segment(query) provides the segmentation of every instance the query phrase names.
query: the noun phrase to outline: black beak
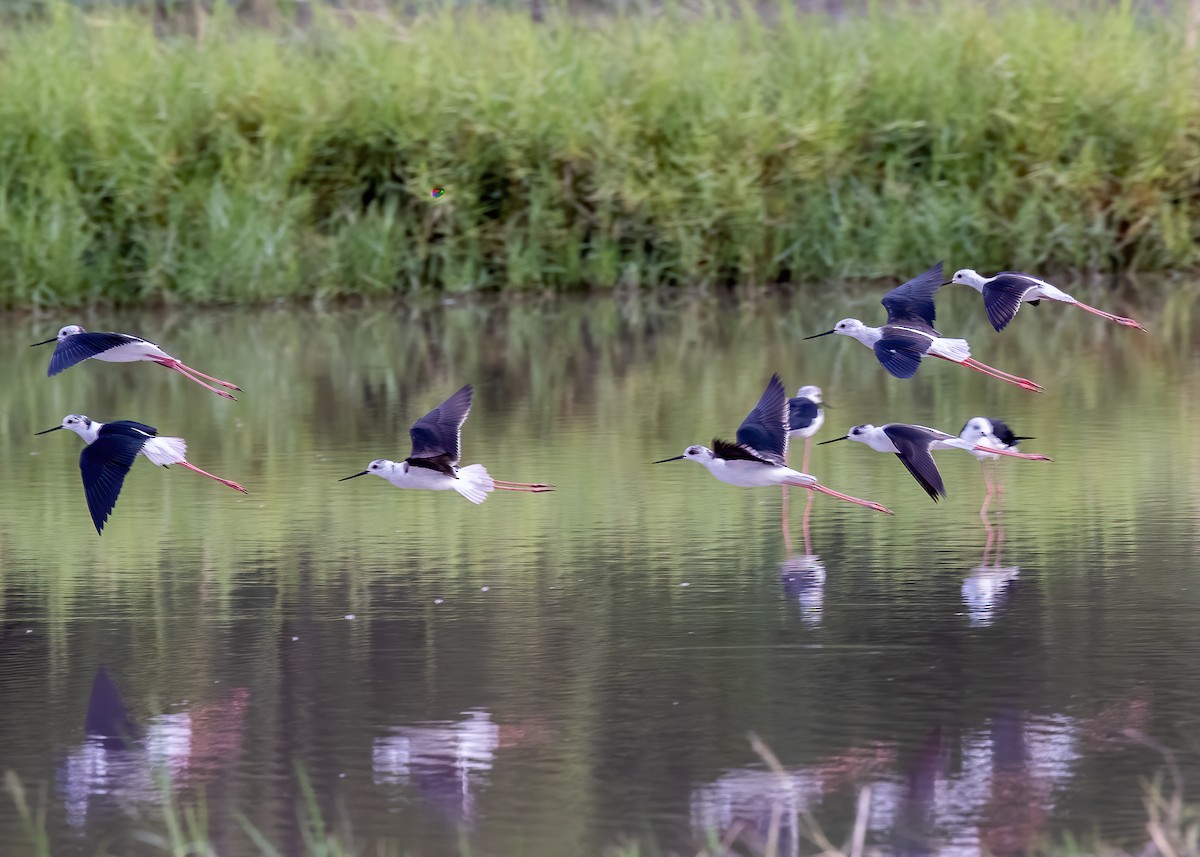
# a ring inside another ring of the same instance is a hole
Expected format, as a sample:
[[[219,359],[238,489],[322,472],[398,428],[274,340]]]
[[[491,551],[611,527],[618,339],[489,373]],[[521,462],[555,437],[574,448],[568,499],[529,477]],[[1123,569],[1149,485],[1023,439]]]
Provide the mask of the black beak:
[[[955,283],[954,282],[953,280],[942,283],[942,286],[947,286]]]
[[[366,475],[371,471],[365,470],[356,474],[337,480],[338,481],[347,481],[347,480],[359,477],[363,475]]]
[[[832,334],[836,332],[835,330],[830,330],[825,332],[808,337],[804,337],[804,341],[809,340]]]
[[[849,434],[835,439],[818,443],[817,445],[823,445],[831,443],[849,439]]]
[[[671,461],[680,460],[686,457],[684,455],[681,455],[666,459],[658,461],[652,463],[654,464],[665,463]]]
[[[57,337],[41,342],[32,344],[30,347],[35,347],[47,344],[58,342]]]
[[[35,436],[39,435],[43,435],[53,431],[59,430],[64,427],[60,425],[46,430],[35,433]]]

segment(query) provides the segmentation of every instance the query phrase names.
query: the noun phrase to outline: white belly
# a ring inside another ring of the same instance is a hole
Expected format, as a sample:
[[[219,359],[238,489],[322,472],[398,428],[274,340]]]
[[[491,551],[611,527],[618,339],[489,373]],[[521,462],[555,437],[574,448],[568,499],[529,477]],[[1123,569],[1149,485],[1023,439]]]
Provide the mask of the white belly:
[[[823,425],[825,418],[823,411],[819,411],[816,417],[809,426],[799,429],[794,429],[789,432],[789,437],[806,439],[815,435]]]
[[[762,487],[782,484],[786,481],[812,483],[815,479],[792,469],[743,460],[727,461],[719,459],[706,466],[719,481],[739,487]]]
[[[398,488],[441,491],[446,490],[454,490],[457,479],[436,471],[421,467],[409,466],[407,471],[398,468],[386,477],[391,484]]]
[[[142,446],[140,453],[149,459],[152,463],[162,466],[179,463],[185,461],[187,445],[183,438],[175,437],[152,437]]]
[[[121,363],[126,362],[135,362],[147,360],[157,357],[171,359],[169,355],[153,343],[141,340],[124,344],[108,350],[96,355],[92,358],[100,361]]]

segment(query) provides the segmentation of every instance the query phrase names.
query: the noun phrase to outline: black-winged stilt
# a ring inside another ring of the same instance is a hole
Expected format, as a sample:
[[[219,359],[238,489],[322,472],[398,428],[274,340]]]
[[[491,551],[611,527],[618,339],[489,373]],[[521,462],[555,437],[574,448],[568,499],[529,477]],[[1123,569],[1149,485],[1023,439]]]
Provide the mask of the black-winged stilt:
[[[888,514],[894,514],[881,504],[856,498],[832,490],[820,484],[813,476],[791,469],[785,465],[788,446],[788,410],[786,393],[778,375],[773,375],[758,403],[738,428],[735,443],[715,438],[712,449],[697,445],[689,446],[682,455],[652,462],[656,464],[685,459],[699,462],[718,480],[739,487],[762,487],[780,485],[804,488]]]
[[[482,464],[458,467],[461,456],[461,429],[470,411],[473,391],[469,383],[453,394],[441,404],[415,422],[410,430],[412,450],[407,458],[400,462],[384,459],[373,460],[365,471],[337,480],[343,481],[370,474],[380,476],[398,488],[433,490],[454,490],[474,504],[481,504],[494,489],[540,493],[554,490],[554,486],[542,483],[522,483],[494,480]]]
[[[1009,450],[985,447],[938,430],[918,425],[902,424],[886,424],[878,427],[867,424],[852,427],[845,436],[824,442],[820,445],[846,440],[862,443],[877,451],[896,454],[910,473],[935,502],[946,495],[944,484],[931,452],[936,449],[955,448],[970,451],[981,450],[990,454],[1009,456],[1031,460],[1052,461],[1045,455],[1013,452]]]
[[[953,362],[1034,392],[1044,392],[1043,388],[1034,382],[1002,371],[973,359],[966,340],[945,338],[932,326],[935,320],[934,293],[943,286],[943,264],[939,262],[927,271],[887,293],[881,302],[888,312],[887,324],[879,328],[869,326],[854,318],[843,319],[831,330],[804,338],[812,339],[831,334],[851,336],[873,350],[878,360],[891,375],[904,379],[911,378],[919,367],[922,356],[926,354]]]
[[[981,516],[985,516],[994,493],[1004,493],[998,473],[993,484],[988,472],[988,462],[996,462],[1000,458],[995,450],[1015,450],[1020,441],[1035,439],[1030,437],[1016,435],[1007,424],[1000,420],[977,416],[968,420],[959,434],[960,438],[976,445],[970,452],[981,463],[985,481],[986,493],[984,502],[980,512]]]
[[[1115,315],[1087,305],[1045,281],[1021,272],[1002,272],[990,277],[985,277],[971,269],[960,269],[943,285],[960,284],[970,286],[982,294],[988,318],[996,331],[1002,331],[1017,314],[1023,302],[1037,306],[1041,300],[1048,300],[1072,305],[1121,325],[1145,331],[1145,327],[1134,319]]]
[[[102,533],[104,525],[115,505],[125,478],[137,455],[142,454],[154,464],[165,467],[176,464],[243,493],[249,493],[240,484],[211,474],[187,462],[185,458],[187,445],[182,437],[159,437],[154,427],[128,420],[101,423],[81,414],[72,414],[64,418],[61,425],[35,434],[40,435],[63,429],[72,430],[88,444],[81,453],[79,463],[89,511],[98,534]]]
[[[47,373],[52,376],[88,359],[117,363],[147,361],[154,362],[178,373],[222,397],[236,401],[235,397],[206,383],[205,379],[230,389],[240,391],[241,387],[205,374],[185,365],[181,361],[165,352],[156,344],[132,335],[108,332],[89,332],[79,325],[63,326],[55,338],[33,344],[31,348],[57,342]]]
[[[788,414],[788,437],[805,439],[801,471],[808,473],[812,442],[812,438],[824,423],[823,400],[822,390],[819,386],[807,385],[799,388],[797,396],[787,400]],[[783,500],[782,514],[785,540],[790,552],[790,535],[787,524],[789,513],[787,485],[782,488]],[[815,494],[809,492],[804,511],[803,524],[805,535],[809,538],[809,517]],[[786,455],[784,465],[790,464]]]

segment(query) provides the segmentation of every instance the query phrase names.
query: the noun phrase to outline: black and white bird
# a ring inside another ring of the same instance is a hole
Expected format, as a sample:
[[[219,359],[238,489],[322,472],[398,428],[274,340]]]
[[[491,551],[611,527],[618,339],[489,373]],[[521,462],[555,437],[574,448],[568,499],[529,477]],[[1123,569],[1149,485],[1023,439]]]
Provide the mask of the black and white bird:
[[[997,461],[1000,457],[999,453],[1006,450],[1015,450],[1021,441],[1035,439],[1032,437],[1016,435],[1008,425],[1000,420],[977,416],[968,420],[959,434],[960,438],[976,445],[970,452],[982,465],[986,491],[980,514],[985,516],[994,493],[1003,493],[1003,489],[998,474],[994,481],[989,474],[988,463]]]
[[[823,395],[820,386],[806,385],[799,389],[796,396],[788,400],[788,434],[790,439],[800,438],[805,440],[801,471],[808,472],[809,462],[813,436],[819,431],[825,422]]]
[[[538,493],[554,490],[554,486],[543,483],[519,483],[494,480],[482,464],[459,467],[461,455],[461,430],[471,408],[473,389],[467,384],[413,424],[410,430],[412,449],[409,456],[400,462],[380,458],[372,461],[366,470],[339,480],[344,481],[370,474],[380,476],[398,488],[444,491],[452,489],[476,505],[485,502],[488,494],[497,489]]]
[[[965,440],[945,432],[923,426],[906,424],[886,424],[878,427],[867,424],[852,427],[846,435],[826,442],[825,444],[846,440],[862,443],[877,451],[896,454],[914,478],[935,502],[947,495],[943,481],[932,455],[933,450],[953,448],[974,452],[980,450],[988,453],[1032,460],[1053,460],[1044,455],[1020,453],[1009,450],[982,446],[977,442]]]
[[[762,487],[783,485],[802,488],[824,494],[887,514],[894,514],[881,504],[856,498],[832,490],[818,483],[815,477],[789,468],[785,464],[788,447],[788,408],[786,392],[777,374],[773,375],[758,403],[738,428],[735,443],[715,438],[712,449],[697,445],[689,446],[682,455],[654,462],[655,464],[688,459],[700,463],[718,480],[739,487]]]
[[[61,328],[55,338],[33,344],[31,348],[56,342],[47,374],[51,377],[85,360],[94,359],[104,362],[123,363],[146,361],[154,362],[178,373],[222,397],[236,401],[234,396],[207,383],[211,381],[228,389],[240,391],[241,387],[205,374],[185,365],[178,359],[166,353],[156,344],[132,335],[108,332],[89,332],[79,325],[68,325]]]
[[[985,277],[972,269],[960,269],[943,285],[958,284],[970,286],[982,294],[988,319],[996,331],[1002,331],[1014,319],[1023,302],[1038,306],[1041,300],[1046,300],[1068,304],[1121,325],[1145,331],[1145,327],[1134,319],[1115,315],[1087,305],[1049,283],[1027,274],[1019,272],[1002,272],[990,277]]]
[[[967,340],[944,338],[933,326],[936,317],[933,295],[943,284],[943,264],[939,262],[927,271],[887,293],[881,301],[888,313],[887,323],[882,327],[872,327],[855,318],[842,319],[832,330],[804,338],[811,339],[832,334],[851,336],[873,350],[878,360],[891,375],[904,379],[911,378],[917,371],[923,356],[928,355],[959,364],[1033,392],[1044,392],[1043,388],[1034,382],[1002,371],[972,359]]]
[[[79,463],[89,511],[99,535],[114,507],[128,472],[138,454],[145,456],[154,464],[165,467],[176,464],[243,493],[249,493],[240,484],[211,474],[187,462],[185,458],[187,445],[183,438],[158,436],[156,428],[141,423],[125,420],[101,423],[81,414],[70,414],[57,426],[35,434],[40,435],[63,429],[72,430],[88,444],[81,453]]]

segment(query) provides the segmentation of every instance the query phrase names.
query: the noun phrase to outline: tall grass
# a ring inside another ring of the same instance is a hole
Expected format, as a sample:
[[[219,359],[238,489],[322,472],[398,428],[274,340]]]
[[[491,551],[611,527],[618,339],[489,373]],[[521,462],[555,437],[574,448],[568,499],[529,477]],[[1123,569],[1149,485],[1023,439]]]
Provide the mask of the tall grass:
[[[1165,269],[1196,265],[1200,198],[1200,105],[1196,56],[1185,49],[1181,14],[1138,15],[1126,3],[1072,10],[1032,3],[948,2],[841,18],[781,13],[774,24],[757,15],[677,8],[586,21],[551,11],[543,24],[515,11],[430,12],[407,21],[363,17],[356,26],[321,17],[305,31],[242,27],[220,8],[200,39],[156,36],[147,18],[110,9],[87,13],[59,5],[37,20],[0,31],[0,306],[248,300],[441,290],[446,292],[739,282],[912,273],[939,256],[981,268]]]

